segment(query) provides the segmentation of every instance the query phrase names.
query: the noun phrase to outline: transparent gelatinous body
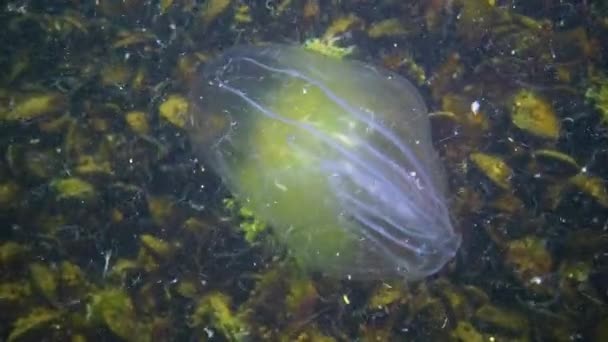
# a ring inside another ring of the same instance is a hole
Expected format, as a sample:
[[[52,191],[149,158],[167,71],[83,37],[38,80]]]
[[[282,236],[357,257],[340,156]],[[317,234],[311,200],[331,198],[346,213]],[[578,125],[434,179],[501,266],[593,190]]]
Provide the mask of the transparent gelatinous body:
[[[193,109],[189,131],[194,146],[221,177],[231,191],[253,209],[258,217],[268,222],[282,239],[292,255],[306,268],[335,276],[371,279],[401,276],[407,279],[420,279],[437,271],[456,254],[461,238],[453,229],[444,198],[445,186],[444,175],[432,145],[426,108],[418,92],[409,82],[398,75],[357,62],[330,58],[292,46],[234,47],[205,67],[191,95]]]

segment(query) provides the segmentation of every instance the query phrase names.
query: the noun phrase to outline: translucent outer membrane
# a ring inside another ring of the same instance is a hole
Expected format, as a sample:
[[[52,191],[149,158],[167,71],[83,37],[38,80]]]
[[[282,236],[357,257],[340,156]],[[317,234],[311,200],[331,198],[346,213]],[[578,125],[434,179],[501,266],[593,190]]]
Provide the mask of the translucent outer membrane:
[[[189,131],[194,146],[221,177],[232,192],[254,210],[257,216],[268,222],[284,241],[290,252],[303,267],[335,276],[363,279],[376,279],[396,276],[411,280],[423,278],[437,271],[454,256],[460,244],[460,237],[453,229],[444,199],[445,179],[431,142],[427,110],[418,92],[409,82],[398,75],[357,62],[334,59],[306,51],[298,47],[272,45],[260,47],[240,47],[231,49],[205,67],[191,94],[193,106]]]

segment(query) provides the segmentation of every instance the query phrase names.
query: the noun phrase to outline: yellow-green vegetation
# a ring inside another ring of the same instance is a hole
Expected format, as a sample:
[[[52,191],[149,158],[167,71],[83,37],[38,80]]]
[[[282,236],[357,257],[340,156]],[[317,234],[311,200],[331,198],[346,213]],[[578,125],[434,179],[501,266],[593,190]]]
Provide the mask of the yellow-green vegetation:
[[[16,205],[17,203],[20,187],[14,182],[4,182],[0,184],[0,209],[4,209]]]
[[[105,66],[100,72],[101,74],[101,84],[105,86],[122,86],[126,85],[129,81],[132,75],[131,69],[127,65],[120,63],[114,63]]]
[[[131,75],[131,70],[128,70],[125,65],[119,64],[113,64],[105,67],[102,71],[102,82],[106,85],[124,85],[129,79]],[[122,31],[118,33],[118,39],[111,46],[116,49],[154,41],[154,35],[148,32],[136,31]]]
[[[184,128],[187,122],[188,112],[188,101],[183,97],[179,95],[171,95],[160,105],[159,109],[160,117],[161,117],[177,127]]]
[[[140,265],[137,260],[127,259],[121,258],[116,260],[109,273],[110,278],[119,279],[117,280],[123,281],[132,273],[140,270]]]
[[[198,296],[199,292],[199,290],[195,282],[190,280],[182,280],[177,284],[176,291],[178,294],[186,298],[193,299],[194,299]]]
[[[235,22],[239,24],[247,24],[252,22],[253,20],[251,16],[251,12],[250,7],[246,4],[241,4],[236,8],[235,12],[234,17]]]
[[[408,32],[408,28],[404,27],[403,23],[400,19],[394,18],[387,19],[377,22],[373,23],[370,27],[368,31],[368,35],[373,38],[377,38],[381,37],[390,36],[401,35]]]
[[[521,337],[526,337],[528,333],[529,327],[526,317],[520,313],[510,310],[502,308],[490,304],[486,304],[477,309],[474,315],[474,320],[480,325],[485,326],[487,331],[504,334],[508,336]]]
[[[51,336],[49,334],[52,330],[53,325],[57,324],[61,318],[61,313],[57,311],[41,307],[39,308],[35,308],[27,315],[16,320],[10,333],[7,340],[9,342],[14,342],[42,340]]]
[[[233,198],[228,198],[223,201],[226,209],[240,219],[239,229],[244,233],[244,237],[248,242],[253,243],[261,233],[267,230],[267,226],[265,223],[255,216],[254,212],[249,208],[242,205]]]
[[[599,177],[590,175],[583,173],[579,173],[579,174],[571,178],[570,182],[583,192],[597,201],[597,203],[604,207],[608,207],[608,192],[606,182],[607,181]]]
[[[40,94],[36,94],[20,95],[11,109],[5,110],[0,107],[0,120],[17,121],[32,120],[47,115],[59,112],[66,108],[66,99],[62,94],[56,93],[44,93]]]
[[[46,179],[52,177],[54,173],[58,168],[58,164],[56,160],[57,154],[50,150],[45,150],[27,149],[25,150],[16,148],[14,152],[18,159],[20,154],[23,161],[23,164],[19,166],[15,165],[15,167],[23,167],[23,171],[26,172],[34,178]]]
[[[171,255],[175,248],[170,244],[160,239],[149,234],[144,234],[140,236],[140,240],[143,247],[144,247],[155,256],[161,260],[165,260]]]
[[[229,7],[231,4],[231,0],[210,0],[205,3],[203,10],[201,13],[201,20],[206,26],[212,23],[216,18],[229,9]]]
[[[92,199],[95,194],[95,190],[93,185],[79,178],[73,177],[71,178],[59,179],[52,182],[52,186],[57,193],[57,199],[78,199],[85,200]]]
[[[407,300],[407,295],[403,288],[400,284],[389,285],[389,284],[384,283],[379,285],[373,294],[373,295],[368,301],[368,307],[372,309],[380,309],[390,305],[398,302]]]
[[[47,300],[51,303],[55,303],[57,300],[57,274],[55,270],[51,270],[47,265],[40,263],[33,263],[29,265],[29,269],[32,286]]]
[[[191,233],[199,235],[204,236],[211,232],[213,228],[210,223],[204,221],[195,217],[190,217],[184,221],[183,225],[183,229]]]
[[[10,266],[22,260],[27,254],[30,250],[29,246],[14,242],[15,241],[7,241],[0,244],[0,267]]]
[[[520,129],[535,136],[548,139],[558,139],[560,132],[560,123],[551,105],[537,94],[533,92],[525,90],[521,90],[514,96],[511,116],[513,124]]]
[[[75,168],[76,172],[81,175],[94,174],[108,174],[112,173],[112,167],[110,162],[105,156],[99,155],[81,155],[78,159],[78,163]]]
[[[546,292],[545,279],[551,273],[553,265],[553,259],[543,240],[533,236],[529,236],[524,238],[510,241],[505,252],[505,261],[510,266],[517,277],[524,285],[533,291]]]
[[[601,117],[601,122],[604,124],[608,124],[608,78],[605,73],[594,73],[591,78],[592,85],[587,90],[585,94],[586,99],[591,102],[599,113]]]
[[[342,58],[352,53],[354,49],[354,46],[344,48],[336,45],[338,39],[334,38],[327,40],[316,38],[307,40],[304,44],[304,48],[324,55],[336,58]]]
[[[131,111],[126,114],[125,119],[130,128],[135,132],[139,134],[144,135],[148,134],[150,130],[150,126],[147,119],[145,112],[141,111]]]
[[[349,15],[340,17],[333,21],[321,38],[313,38],[309,39],[304,42],[304,48],[324,55],[336,58],[342,58],[351,54],[354,50],[355,46],[341,47],[336,44],[340,39],[340,35],[344,33],[355,26],[359,26],[362,24],[361,19],[354,15]]]
[[[150,214],[154,221],[158,226],[163,227],[169,222],[172,217],[174,213],[174,201],[170,197],[158,196],[147,196],[148,205],[148,209]]]
[[[230,297],[220,292],[212,292],[207,294],[199,300],[189,318],[189,326],[201,329],[201,334],[204,327],[210,325],[219,330],[224,336],[230,340],[239,340],[247,335],[249,330],[248,326],[239,315],[233,311]]]
[[[147,341],[151,339],[147,326],[138,322],[133,303],[130,298],[123,290],[117,289],[107,289],[91,294],[91,299],[87,306],[87,319],[94,324],[102,325],[106,327],[114,334],[118,337],[128,341],[136,340],[139,341]]]
[[[510,189],[510,180],[513,175],[513,171],[506,162],[505,162],[499,157],[493,155],[482,153],[472,153],[469,157],[476,167],[496,185],[503,189]]]
[[[456,341],[479,342],[483,342],[487,340],[470,322],[466,321],[459,321],[456,326],[454,330],[450,333],[451,337]]]
[[[293,277],[289,279],[289,289],[285,301],[285,307],[289,313],[296,314],[306,309],[302,308],[315,302],[320,297],[313,282],[309,278],[303,277]]]
[[[542,150],[537,150],[532,153],[538,163],[544,169],[550,172],[554,172],[568,174],[572,174],[577,172],[582,168],[575,159],[570,156],[559,151],[554,150],[540,149]]]
[[[0,310],[2,310],[0,317],[10,317],[18,313],[14,309],[16,309],[24,306],[25,302],[28,300],[32,293],[30,285],[28,282],[4,282],[0,284]]]
[[[63,261],[59,266],[59,279],[62,289],[67,289],[70,295],[84,295],[86,290],[89,290],[90,285],[86,278],[85,274],[79,266],[75,264],[68,261]]]
[[[567,261],[560,265],[560,273],[562,274],[565,281],[569,281],[577,285],[586,282],[589,278],[590,273],[592,269],[590,264],[586,262],[578,261]]]

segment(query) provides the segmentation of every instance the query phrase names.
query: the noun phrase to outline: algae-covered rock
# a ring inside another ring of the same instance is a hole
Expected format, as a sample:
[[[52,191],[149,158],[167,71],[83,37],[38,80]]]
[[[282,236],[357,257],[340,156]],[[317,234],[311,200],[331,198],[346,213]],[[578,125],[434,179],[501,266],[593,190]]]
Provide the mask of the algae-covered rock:
[[[199,293],[199,289],[197,284],[195,281],[186,279],[187,280],[182,280],[178,282],[175,289],[177,293],[178,294],[183,297],[191,299],[195,299],[198,293]]]
[[[408,295],[404,290],[402,286],[392,286],[388,284],[384,283],[379,285],[370,298],[368,302],[368,307],[371,309],[381,309],[386,307],[394,303],[403,302],[407,301]]]
[[[219,331],[223,336],[229,340],[238,340],[248,334],[249,328],[247,324],[233,311],[230,297],[220,292],[212,292],[200,299],[189,319],[189,326],[200,328],[206,327],[210,329]]]
[[[78,199],[85,200],[93,198],[95,194],[95,190],[93,186],[89,183],[79,178],[73,177],[69,178],[59,179],[52,182],[51,185],[57,193],[57,199]]]
[[[533,135],[539,137],[553,140],[558,138],[560,133],[560,123],[551,105],[544,99],[531,91],[522,90],[515,95],[513,102],[513,106],[511,116],[513,124],[520,129]]]
[[[183,229],[188,232],[194,234],[201,236],[205,236],[211,232],[214,228],[212,224],[201,219],[196,217],[190,217],[184,221],[183,225]]]
[[[156,256],[146,248],[142,246],[139,249],[136,262],[139,268],[143,270],[144,272],[149,273],[159,270],[160,266],[160,261],[157,256]]]
[[[66,102],[64,96],[59,93],[43,93],[28,95],[17,101],[15,105],[9,110],[5,112],[0,112],[0,120],[15,121],[22,121],[35,119],[50,114],[60,112],[66,108]]]
[[[475,312],[474,317],[475,324],[480,327],[482,331],[487,332],[503,334],[514,337],[523,337],[527,335],[529,328],[528,322],[525,316],[515,311],[510,310],[491,305],[490,303],[482,306]]]
[[[101,84],[105,86],[125,86],[130,79],[132,75],[131,69],[127,65],[119,63],[116,63],[105,66],[101,71]]]
[[[129,259],[120,258],[114,263],[108,275],[121,281],[124,281],[129,275],[140,270],[140,266],[138,261]]]
[[[148,205],[148,209],[152,217],[154,222],[159,226],[163,226],[167,224],[174,215],[175,205],[174,207],[175,202],[171,198],[163,196],[148,196],[147,199]]]
[[[517,197],[511,193],[503,193],[495,199],[489,204],[491,208],[497,209],[499,212],[513,214],[518,214],[524,211],[525,207],[524,203]]]
[[[592,76],[592,85],[587,90],[585,94],[587,101],[593,103],[596,109],[600,113],[601,120],[604,124],[608,124],[608,78],[604,73],[600,73]]]
[[[177,95],[170,95],[159,107],[160,117],[166,120],[170,123],[179,128],[184,128],[187,122],[188,118],[188,102],[183,96]]]
[[[41,179],[47,179],[55,175],[60,168],[62,167],[60,159],[58,154],[50,149],[46,150],[40,150],[26,149],[23,154],[23,171],[26,172],[26,175]]]
[[[481,342],[486,341],[484,337],[470,322],[466,321],[459,321],[455,328],[451,331],[451,337],[456,341],[477,342]]]
[[[476,167],[496,185],[503,189],[510,189],[510,180],[513,174],[513,172],[509,165],[500,158],[496,156],[483,153],[472,153],[469,157]]]
[[[8,241],[0,244],[0,267],[5,267],[10,266],[23,260],[23,259],[31,249],[28,246],[11,241]]]
[[[299,333],[295,338],[292,336],[286,336],[281,340],[285,341],[290,340],[298,342],[334,342],[338,340],[321,332],[318,328],[313,326],[309,326],[304,331]],[[370,341],[372,339],[367,339]]]
[[[297,278],[290,279],[288,292],[285,301],[287,311],[294,317],[300,318],[303,317],[307,317],[312,314],[316,303],[319,298],[319,295],[314,283],[308,277],[295,277]]]
[[[19,198],[20,187],[17,183],[10,181],[6,182],[0,183],[0,210],[15,206]]]
[[[231,3],[231,0],[212,0],[204,2],[206,3],[201,13],[201,19],[204,25],[207,26],[209,25],[228,9]]]
[[[33,287],[39,291],[41,295],[49,301],[49,302],[54,303],[57,301],[57,275],[55,271],[50,269],[48,266],[41,263],[33,263],[29,265],[30,277]]]
[[[373,23],[370,27],[368,31],[368,35],[373,38],[378,38],[388,36],[395,36],[404,34],[408,32],[407,28],[404,26],[402,21],[396,18],[387,19]]]
[[[151,338],[144,325],[137,322],[134,306],[130,297],[122,290],[115,288],[103,290],[93,294],[87,308],[88,311],[87,316],[91,322],[104,325],[114,334],[122,339],[130,341],[134,340],[141,341],[146,341]]]
[[[113,48],[124,48],[142,44],[154,42],[157,37],[153,33],[141,30],[135,31],[123,31],[118,33],[118,38],[112,45]],[[113,84],[108,80],[122,80],[121,84],[127,81],[130,74],[130,72],[126,66],[118,64],[106,67],[102,73],[102,80],[103,84]]]
[[[530,289],[543,292],[545,279],[552,269],[553,261],[552,257],[546,246],[545,242],[537,237],[530,236],[521,239],[510,241],[507,247],[505,258],[506,262],[513,268],[515,274],[520,281]]]
[[[354,46],[342,47],[336,44],[341,35],[354,28],[362,27],[363,23],[361,19],[353,14],[342,16],[335,19],[329,26],[321,38],[312,38],[305,41],[304,48],[326,56],[337,58],[342,58],[351,54],[354,50]]]
[[[593,341],[604,341],[608,340],[608,317],[605,317],[596,325],[594,333],[595,340]]]
[[[148,134],[150,130],[150,126],[145,112],[141,111],[130,111],[125,115],[126,121],[129,126],[135,133],[139,134],[144,135]]]
[[[234,22],[238,24],[247,24],[252,23],[253,19],[251,15],[251,11],[250,7],[246,4],[241,4],[235,9],[234,18]]]
[[[223,201],[225,208],[230,211],[235,215],[238,215],[240,224],[239,225],[240,230],[244,233],[244,237],[247,241],[251,243],[255,241],[258,236],[263,232],[267,230],[267,225],[262,221],[257,218],[252,210],[246,206],[240,205],[242,204],[238,202],[234,199],[230,198]]]
[[[580,173],[570,179],[570,183],[577,187],[578,189],[592,198],[599,204],[604,207],[608,208],[608,191],[607,186],[605,180],[599,177],[593,176],[584,173]]]
[[[533,152],[532,154],[535,159],[538,166],[544,172],[555,174],[573,175],[578,172],[581,168],[578,164],[575,159],[568,155],[559,151],[545,149],[541,149]]]
[[[24,304],[31,295],[31,289],[30,284],[25,281],[18,282],[12,282],[0,283],[0,316],[4,319],[10,317],[18,312],[18,309],[22,308]]]
[[[79,266],[75,264],[68,261],[62,261],[59,267],[59,281],[61,285],[62,290],[70,297],[74,297],[76,298],[83,297],[89,289],[90,285],[87,280],[85,274]]]
[[[13,342],[42,341],[49,337],[55,329],[54,326],[61,318],[61,313],[57,311],[45,308],[35,308],[26,316],[20,318],[13,324],[13,328],[10,333],[7,340],[9,342]]]
[[[164,241],[149,234],[144,234],[140,236],[140,240],[143,247],[144,247],[155,256],[160,259],[163,260],[167,259],[172,253],[174,250],[173,246],[165,241]]]
[[[94,174],[112,174],[112,168],[111,163],[103,158],[99,155],[82,155],[78,157],[78,163],[75,168],[76,172],[81,175]]]

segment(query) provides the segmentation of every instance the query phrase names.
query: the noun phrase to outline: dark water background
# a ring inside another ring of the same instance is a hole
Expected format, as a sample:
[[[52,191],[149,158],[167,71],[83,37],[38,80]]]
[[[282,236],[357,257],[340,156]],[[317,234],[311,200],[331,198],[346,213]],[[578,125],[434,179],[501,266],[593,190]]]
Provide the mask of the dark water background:
[[[607,74],[608,6],[598,1],[509,1],[465,0],[405,1],[325,0],[225,1],[76,1],[2,1],[0,16],[0,340],[19,341],[205,340],[394,341],[608,341],[608,78]],[[199,67],[223,50],[236,44],[283,43],[302,44],[306,39],[339,37],[338,46],[355,46],[352,57],[396,71],[418,85],[430,109],[435,143],[448,173],[454,222],[464,241],[457,258],[436,276],[414,283],[386,280],[358,282],[302,273],[255,217],[232,200],[217,177],[195,158],[183,128],[188,113],[186,98]]]

